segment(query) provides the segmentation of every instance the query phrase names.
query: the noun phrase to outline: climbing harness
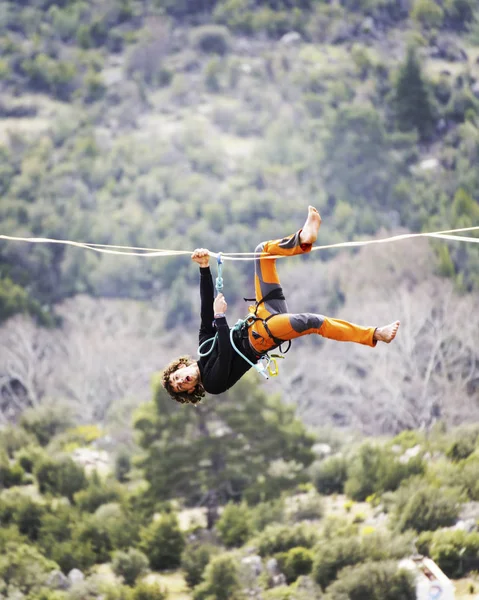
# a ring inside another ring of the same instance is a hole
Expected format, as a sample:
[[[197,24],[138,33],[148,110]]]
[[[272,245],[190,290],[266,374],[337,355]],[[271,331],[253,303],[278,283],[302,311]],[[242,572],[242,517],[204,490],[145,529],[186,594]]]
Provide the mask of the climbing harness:
[[[278,376],[279,370],[277,359],[284,358],[283,354],[287,352],[291,345],[291,340],[286,351],[282,352],[281,345],[284,341],[277,338],[272,334],[266,322],[272,315],[265,320],[257,316],[257,311],[260,304],[272,299],[284,299],[281,289],[274,289],[258,302],[257,300],[253,315],[252,311],[245,319],[239,319],[235,325],[230,330],[230,343],[235,351],[262,376],[266,379],[273,377]],[[270,355],[266,352],[260,356],[257,363],[254,363],[241,352],[235,343],[234,338],[235,332],[241,335],[245,331],[258,320],[262,321],[264,328],[276,345],[280,347],[281,354],[274,354]],[[198,348],[197,353],[199,357],[206,357],[212,352],[218,338],[218,331],[214,336],[204,341]],[[216,278],[215,286],[217,294],[223,293],[224,286],[222,273],[223,269],[223,264],[222,253],[220,252],[217,257],[217,266],[218,274]],[[245,301],[252,301],[256,299],[245,299]]]

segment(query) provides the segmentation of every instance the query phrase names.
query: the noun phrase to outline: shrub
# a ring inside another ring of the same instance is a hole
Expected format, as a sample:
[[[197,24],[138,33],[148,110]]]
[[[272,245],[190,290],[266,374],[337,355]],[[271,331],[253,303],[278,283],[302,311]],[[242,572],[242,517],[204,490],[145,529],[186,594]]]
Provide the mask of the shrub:
[[[416,600],[416,594],[414,578],[412,573],[399,569],[395,561],[387,562],[373,562],[346,568],[339,574],[338,580],[331,585],[328,590],[328,597],[332,600],[342,600],[346,598],[353,600],[361,600],[365,598],[369,600]]]
[[[37,446],[31,445],[22,449],[16,454],[16,458],[21,467],[23,468],[26,473],[33,473],[36,464],[41,458],[46,456],[44,450]]]
[[[148,558],[140,551],[130,547],[126,552],[119,551],[114,554],[112,565],[113,570],[116,575],[122,577],[126,585],[133,586],[138,578],[147,571],[149,564]]]
[[[21,416],[20,424],[24,430],[34,435],[41,446],[46,446],[52,438],[70,427],[72,423],[71,416],[68,409],[63,406],[47,404],[27,410]]]
[[[22,485],[24,478],[24,471],[20,464],[16,463],[10,465],[8,458],[4,457],[2,458],[0,454],[0,490],[4,488],[10,488],[14,486]]]
[[[181,567],[185,574],[185,579],[189,587],[193,588],[203,581],[203,574],[206,567],[210,561],[213,555],[218,553],[218,549],[214,546],[206,544],[188,544],[183,553]]]
[[[424,473],[424,463],[420,457],[411,458],[407,463],[401,463],[390,449],[373,446],[365,443],[350,463],[348,469],[348,478],[345,485],[345,493],[356,501],[364,501],[368,496],[390,490],[394,490],[398,488],[401,482],[414,475]]]
[[[86,518],[81,520],[73,532],[73,538],[82,544],[91,549],[95,556],[95,563],[109,562],[111,554],[113,549],[113,545],[107,529],[103,524],[93,517],[88,515]]]
[[[284,500],[281,498],[267,502],[261,502],[259,503],[251,509],[251,522],[252,526],[255,531],[263,531],[265,527],[273,523],[281,522],[284,515]]]
[[[234,559],[227,555],[221,555],[212,559],[207,567],[205,573],[204,582],[195,588],[193,594],[193,600],[234,600],[239,599],[241,587],[239,580],[237,565]]]
[[[208,91],[212,93],[216,93],[220,91],[221,87],[220,82],[220,77],[222,69],[221,63],[219,59],[214,57],[208,63],[205,68],[205,84]]]
[[[117,454],[115,461],[115,476],[117,480],[121,483],[125,483],[128,479],[128,475],[131,469],[131,461],[129,453],[123,450]]]
[[[228,30],[226,27],[218,25],[204,25],[193,30],[191,38],[192,44],[198,49],[204,52],[224,55],[229,51],[230,43],[230,35]]]
[[[283,561],[282,570],[289,585],[290,584],[297,580],[298,577],[302,575],[307,575],[311,572],[313,564],[313,555],[312,551],[306,548],[297,547],[289,550],[286,554]]]
[[[475,532],[469,533],[459,530],[448,530],[444,531],[436,531],[432,536],[429,546],[430,556],[449,577],[456,578],[462,577],[467,573],[471,571],[476,571],[479,567],[479,533]]]
[[[250,512],[246,505],[240,505],[229,503],[224,509],[222,514],[216,525],[220,537],[223,543],[229,548],[243,545],[251,535],[250,516]]]
[[[32,443],[33,437],[19,427],[9,426],[1,428],[0,443],[0,457],[2,453],[1,450],[3,449],[9,458],[13,458],[17,451],[21,450],[24,447]]]
[[[312,548],[318,539],[316,533],[309,528],[301,523],[293,526],[287,525],[270,525],[265,530],[257,539],[258,551],[262,557],[274,554],[280,552],[286,552],[292,548],[299,547]]]
[[[439,528],[452,525],[457,518],[459,510],[458,498],[455,492],[447,489],[438,489],[434,487],[424,485],[418,488],[412,485],[403,488],[397,499],[395,514],[397,530],[402,531],[412,529],[418,532],[425,531],[433,531]]]
[[[81,510],[92,513],[96,511],[101,505],[117,501],[121,499],[121,490],[116,482],[107,481],[103,482],[96,473],[94,473],[87,487],[77,492],[74,496],[74,502]]]
[[[184,537],[180,530],[177,518],[175,514],[166,514],[159,519],[153,522],[147,527],[142,528],[140,535],[141,542],[140,547],[149,558],[151,568],[157,570],[171,569],[179,567],[181,563],[181,555],[184,549],[185,545]]]
[[[288,498],[286,507],[285,514],[292,522],[299,522],[305,520],[309,520],[320,519],[323,515],[324,509],[321,497],[315,492],[315,491],[301,494],[297,494]]]
[[[4,553],[0,557],[0,580],[8,581],[9,589],[15,589],[23,595],[33,594],[40,591],[44,584],[47,575],[53,570],[58,570],[58,564],[46,558],[32,545],[19,544],[12,542],[6,545]]]
[[[153,583],[141,582],[133,589],[132,600],[167,600],[168,595],[167,592],[162,589],[159,583]]]
[[[312,475],[314,484],[319,493],[328,495],[335,493],[343,493],[345,484],[347,477],[347,462],[345,458],[341,456],[331,456],[320,462],[317,466],[313,468],[313,473]]]
[[[279,586],[268,590],[266,590],[262,597],[265,600],[294,600],[296,596],[293,596],[293,591],[291,587],[284,585]]]
[[[2,495],[0,502],[0,522],[2,526],[14,524],[18,527],[19,533],[26,536],[33,541],[37,539],[42,520],[43,515],[45,511],[44,507],[28,497],[18,493],[10,495]]]
[[[40,492],[44,494],[48,493],[65,496],[72,502],[76,493],[87,486],[88,482],[83,468],[75,463],[72,459],[68,457],[59,459],[54,459],[46,457],[40,460],[38,464],[35,466],[34,473],[38,481]]]
[[[430,546],[433,538],[434,532],[426,531],[420,533],[419,537],[415,540],[415,546],[418,553],[425,556],[430,556]]]
[[[411,13],[411,17],[425,28],[440,28],[442,25],[444,17],[444,12],[440,5],[433,0],[415,0]]]
[[[474,9],[477,5],[475,0],[445,0],[444,7],[448,23],[454,28],[461,30],[464,30],[474,19]]]
[[[128,513],[117,503],[102,504],[94,514],[94,519],[107,533],[111,541],[112,547],[119,550],[128,548],[135,545],[139,539],[139,533],[140,527],[139,523],[140,517],[136,514]]]
[[[366,556],[365,550],[357,538],[345,537],[339,537],[336,539],[332,539],[325,543],[319,543],[315,550],[313,568],[313,578],[324,590],[331,582],[335,580],[339,571],[346,566],[354,565],[365,560]]]
[[[462,88],[460,89],[455,89],[450,99],[446,112],[449,117],[457,122],[464,122],[467,112],[471,111],[476,114],[479,112],[479,102],[468,88]]]

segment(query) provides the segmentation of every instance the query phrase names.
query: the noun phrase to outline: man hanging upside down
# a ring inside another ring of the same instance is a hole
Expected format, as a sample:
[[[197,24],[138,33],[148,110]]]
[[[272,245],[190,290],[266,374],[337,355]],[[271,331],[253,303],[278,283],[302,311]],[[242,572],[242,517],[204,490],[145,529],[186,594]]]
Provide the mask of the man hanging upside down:
[[[234,332],[233,339],[236,347],[253,363],[257,363],[261,356],[285,342],[305,335],[316,334],[334,340],[374,346],[379,342],[390,343],[396,335],[401,322],[397,321],[382,327],[363,327],[345,321],[311,313],[289,314],[276,269],[276,260],[268,257],[274,255],[291,256],[310,252],[318,234],[321,218],[317,210],[310,205],[305,223],[302,229],[289,237],[261,243],[255,250],[255,285],[256,305],[249,308],[253,317],[249,326]],[[163,385],[172,398],[181,403],[197,403],[206,393],[219,394],[231,388],[252,366],[233,348],[230,339],[230,329],[226,320],[227,302],[221,293],[214,299],[214,287],[209,265],[209,251],[201,248],[194,251],[191,258],[200,268],[201,323],[199,333],[200,344],[218,334],[218,338],[210,353],[195,360],[187,356],[180,357],[169,364],[161,375]]]

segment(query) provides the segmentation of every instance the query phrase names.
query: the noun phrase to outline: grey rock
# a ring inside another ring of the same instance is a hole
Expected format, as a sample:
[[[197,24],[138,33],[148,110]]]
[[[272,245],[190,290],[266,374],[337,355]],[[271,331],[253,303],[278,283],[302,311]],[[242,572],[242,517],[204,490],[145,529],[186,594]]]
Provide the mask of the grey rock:
[[[284,574],[282,573],[277,574],[279,575],[274,575],[271,580],[271,586],[274,587],[285,585],[287,584],[286,578]]]
[[[295,31],[293,31],[285,34],[281,37],[280,42],[284,45],[288,45],[288,46],[300,44],[302,42],[302,38],[301,34]]]
[[[367,17],[362,21],[361,26],[361,31],[364,33],[373,33],[375,29],[375,22],[373,18],[371,17]]]
[[[479,81],[472,85],[471,89],[473,93],[476,98],[479,98]]]
[[[262,561],[261,557],[257,555],[247,556],[241,560],[242,565],[243,565],[250,569],[251,573],[255,576],[259,576],[262,573],[263,569]]]
[[[84,581],[85,577],[83,573],[78,569],[74,568],[68,574],[68,578],[72,585],[78,582]]]
[[[272,558],[267,561],[266,565],[266,569],[269,574],[273,576],[278,574],[280,573],[279,569],[278,562],[275,558]]]
[[[71,582],[60,570],[55,570],[50,572],[45,582],[46,586],[51,589],[56,590],[66,590],[70,588]]]

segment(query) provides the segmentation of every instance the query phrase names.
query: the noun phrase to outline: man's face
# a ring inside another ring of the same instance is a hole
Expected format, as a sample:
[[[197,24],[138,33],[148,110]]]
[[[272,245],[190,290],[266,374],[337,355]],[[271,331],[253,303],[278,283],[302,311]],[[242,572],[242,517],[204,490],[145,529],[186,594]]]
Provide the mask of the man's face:
[[[170,384],[174,392],[179,393],[185,392],[189,394],[192,394],[198,382],[198,370],[196,364],[187,366],[185,365],[180,367],[170,375]]]

